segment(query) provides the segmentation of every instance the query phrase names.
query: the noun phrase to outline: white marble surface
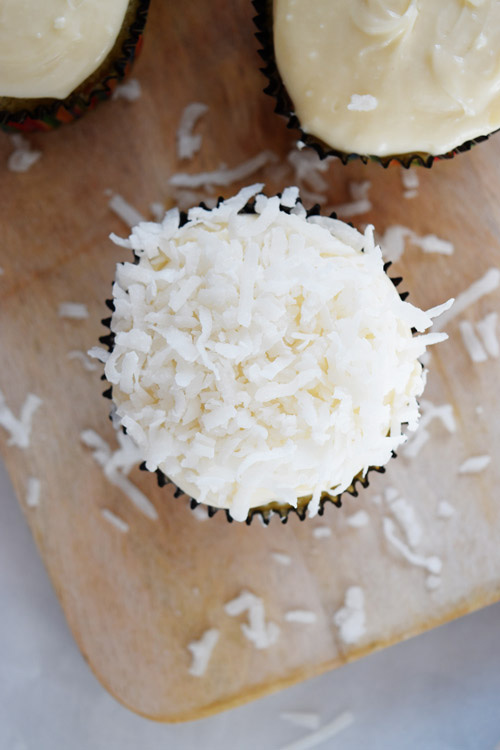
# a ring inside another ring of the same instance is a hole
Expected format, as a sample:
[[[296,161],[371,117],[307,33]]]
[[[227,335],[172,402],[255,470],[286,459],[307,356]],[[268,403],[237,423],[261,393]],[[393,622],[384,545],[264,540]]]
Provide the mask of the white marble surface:
[[[354,714],[354,724],[334,738],[316,747],[348,750],[495,750],[500,742],[500,604],[318,678],[233,711],[195,723],[171,726],[154,724],[127,711],[112,699],[93,678],[73,641],[10,486],[4,467],[0,466],[0,750],[277,750],[309,733],[279,718],[281,711],[306,710],[318,712],[324,724],[346,709]]]

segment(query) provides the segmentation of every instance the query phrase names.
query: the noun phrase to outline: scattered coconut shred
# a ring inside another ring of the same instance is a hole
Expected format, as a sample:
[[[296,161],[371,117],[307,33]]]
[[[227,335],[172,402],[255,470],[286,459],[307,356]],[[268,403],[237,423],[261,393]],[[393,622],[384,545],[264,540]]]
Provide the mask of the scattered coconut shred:
[[[240,595],[225,605],[224,609],[227,614],[232,617],[238,616],[246,612],[248,613],[248,623],[241,623],[241,629],[246,638],[252,642],[257,649],[267,649],[277,641],[280,631],[279,627],[274,622],[266,622],[264,603],[262,599],[247,591],[242,591]]]
[[[7,161],[7,166],[10,171],[20,173],[26,172],[40,159],[42,152],[32,148],[30,142],[25,138],[18,134],[15,134],[10,137],[14,148]]]
[[[192,663],[188,671],[192,676],[199,677],[204,675],[208,666],[212,653],[219,639],[220,634],[218,629],[208,629],[198,641],[194,641],[188,644],[187,648],[192,653]]]
[[[214,209],[192,208],[183,227],[177,209],[169,211],[161,224],[143,223],[134,228],[128,242],[139,262],[118,264],[113,292],[115,306],[111,326],[116,339],[105,365],[105,376],[112,385],[119,421],[136,443],[149,471],[160,470],[197,501],[229,509],[234,519],[244,521],[250,508],[274,499],[295,505],[299,497],[312,494],[309,515],[317,514],[322,491],[332,487],[339,493],[349,487],[354,476],[374,465],[384,465],[405,439],[402,424],[415,431],[419,416],[417,398],[423,391],[425,379],[418,359],[429,345],[446,339],[445,333],[412,336],[411,330],[425,331],[452,301],[425,313],[401,299],[384,271],[381,251],[374,243],[372,226],[363,234],[336,219],[306,215],[295,188],[286,188],[281,198],[259,195],[262,185],[253,185]],[[255,214],[240,213],[252,197],[255,201]]]
[[[42,400],[36,395],[29,393],[26,398],[21,408],[20,417],[17,419],[7,405],[5,399],[4,394],[0,390],[0,425],[8,432],[10,436],[7,442],[8,446],[15,446],[24,449],[29,448],[30,444],[33,415],[42,404]]]
[[[117,85],[111,99],[116,100],[122,99],[130,102],[136,102],[142,95],[142,89],[139,79],[131,78],[126,81]]]
[[[177,132],[177,154],[179,159],[190,159],[200,150],[202,143],[202,138],[199,134],[193,135],[193,129],[199,120],[208,110],[208,105],[201,103],[194,102],[186,106],[182,114]]]
[[[34,477],[29,477],[27,482],[26,497],[26,504],[28,508],[33,508],[38,507],[40,502],[41,488],[41,483],[39,479]]]
[[[280,750],[310,750],[322,744],[331,739],[350,726],[354,721],[354,717],[351,712],[345,711],[333,720],[314,732],[304,737],[281,748]]]
[[[353,644],[358,642],[365,633],[366,629],[365,599],[363,589],[358,586],[352,586],[347,589],[345,596],[344,606],[335,613],[333,620],[334,624],[338,627],[341,640],[347,644]]]
[[[59,304],[58,311],[58,316],[61,318],[76,320],[80,320],[87,319],[89,316],[87,305],[83,303],[67,302]]]

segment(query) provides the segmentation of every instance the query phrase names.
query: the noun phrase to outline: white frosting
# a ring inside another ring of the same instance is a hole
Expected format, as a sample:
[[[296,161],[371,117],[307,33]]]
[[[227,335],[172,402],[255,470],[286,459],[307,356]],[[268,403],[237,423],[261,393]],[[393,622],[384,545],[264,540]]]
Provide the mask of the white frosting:
[[[274,0],[274,34],[277,65],[303,129],[341,151],[382,156],[412,152],[445,153],[473,138],[490,133],[500,126],[500,3],[496,0],[294,0]]]
[[[23,98],[55,98],[64,99],[98,68],[114,45],[123,23],[129,0],[0,0],[0,96]]]
[[[229,509],[235,520],[245,520],[250,508],[274,501],[296,505],[297,498],[312,495],[309,512],[316,513],[322,491],[348,489],[354,477],[374,465],[384,465],[403,441],[402,423],[415,430],[418,420],[417,398],[425,387],[419,359],[427,344],[442,340],[443,334],[412,337],[411,328],[422,331],[430,327],[432,317],[402,300],[385,273],[380,249],[374,245],[371,226],[362,234],[342,222],[315,216],[306,221],[304,208],[298,203],[289,215],[280,209],[279,197],[256,196],[256,215],[238,213],[261,186],[252,186],[214,210],[191,209],[188,223],[180,229],[177,211],[168,212],[162,224],[144,223],[134,229],[129,241],[139,257],[139,264],[119,264],[113,291],[115,309],[111,325],[116,341],[105,367],[120,421],[137,444],[149,470],[160,469],[197,501]]]

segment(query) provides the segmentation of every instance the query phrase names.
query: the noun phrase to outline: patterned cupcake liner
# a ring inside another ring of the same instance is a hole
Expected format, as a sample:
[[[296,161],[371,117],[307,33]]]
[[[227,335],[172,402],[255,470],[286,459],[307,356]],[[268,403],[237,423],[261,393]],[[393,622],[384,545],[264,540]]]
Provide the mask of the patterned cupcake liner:
[[[10,133],[29,133],[37,131],[47,132],[80,118],[87,112],[94,109],[100,102],[110,99],[116,87],[130,72],[133,62],[139,55],[142,48],[144,29],[147,19],[150,0],[132,0],[125,17],[122,29],[112,49],[100,67],[64,100],[50,98],[29,100],[4,97],[0,98],[0,130]]]
[[[296,506],[274,502],[250,509],[245,524],[250,525],[255,517],[259,517],[264,525],[269,525],[271,518],[277,515],[282,523],[287,523],[290,515],[296,514],[302,522],[306,519],[308,506],[312,496],[299,497]],[[370,466],[364,474],[360,472],[353,480],[351,485],[340,494],[333,491],[324,491],[321,496],[317,515],[324,515],[326,503],[331,503],[339,509],[342,505],[342,497],[346,495],[357,497],[359,493],[358,487],[367,488],[369,484],[369,474],[374,473],[385,473],[385,466]],[[190,501],[190,506],[192,510],[201,505],[207,508],[207,516],[211,518],[220,511],[225,514],[227,521],[231,523],[234,521],[229,509],[222,508],[200,503],[183,490],[159,468],[152,471],[147,468],[145,462],[141,462],[139,469],[156,474],[157,482],[160,488],[170,485],[174,487],[173,498],[184,496]],[[102,325],[110,332],[99,338],[100,343],[106,346],[110,353],[114,347],[115,335],[111,328],[112,317],[108,317],[101,320]],[[393,262],[388,261],[384,265],[384,270],[388,277],[396,288],[401,284],[403,277],[390,277],[388,271]],[[255,213],[255,199],[251,199],[241,210],[240,213]],[[307,217],[320,215],[320,205],[316,205],[306,211]],[[107,399],[112,400],[113,386],[111,385],[101,394]],[[180,212],[180,226],[184,225],[188,219],[187,212]],[[112,313],[115,309],[113,299],[108,299],[104,302]],[[409,291],[399,292],[400,297],[404,302],[409,295]],[[139,262],[139,256],[132,250],[135,265]],[[282,206],[283,211],[288,213],[292,210]],[[225,198],[219,197],[217,202],[218,206]],[[336,213],[331,213],[330,218],[337,219]],[[199,206],[206,209],[206,205],[202,202]],[[391,458],[396,458],[397,454],[393,452]],[[107,380],[103,373],[101,380]],[[126,434],[126,429],[122,428]]]
[[[275,112],[287,119],[287,127],[298,131],[301,141],[307,146],[315,150],[321,159],[331,156],[339,158],[344,165],[355,160],[359,160],[365,164],[369,162],[375,162],[386,168],[393,164],[398,164],[407,169],[413,166],[421,166],[427,168],[431,168],[435,161],[450,160],[460,153],[470,151],[472,147],[487,140],[493,133],[475,138],[468,141],[445,154],[433,155],[426,153],[414,152],[384,156],[353,153],[348,153],[330,146],[319,138],[304,131],[295,112],[292,100],[286,89],[278,69],[275,55],[273,31],[273,0],[251,0],[257,14],[254,18],[254,22],[257,28],[256,37],[262,46],[258,51],[265,64],[261,70],[268,80],[268,84],[263,92],[276,99]]]

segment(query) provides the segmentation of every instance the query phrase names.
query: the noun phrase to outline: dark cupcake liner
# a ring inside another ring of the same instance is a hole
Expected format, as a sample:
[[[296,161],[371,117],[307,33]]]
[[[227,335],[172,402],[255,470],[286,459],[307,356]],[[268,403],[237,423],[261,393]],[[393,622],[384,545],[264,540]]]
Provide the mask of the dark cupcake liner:
[[[259,516],[263,524],[267,526],[273,516],[277,515],[282,523],[287,523],[291,513],[297,515],[302,522],[306,519],[308,506],[312,496],[298,497],[297,507],[288,504],[284,504],[274,501],[266,505],[250,508],[245,524],[250,525],[255,517]],[[342,496],[349,495],[356,498],[359,494],[358,486],[365,488],[369,486],[369,474],[374,473],[385,473],[385,466],[370,466],[364,475],[361,471],[353,480],[351,485],[340,494],[333,491],[324,491],[321,496],[318,512],[320,516],[324,514],[326,504],[331,503],[339,509],[342,505]],[[192,510],[201,505],[207,508],[207,516],[211,518],[219,511],[224,513],[228,522],[232,523],[234,520],[229,511],[231,510],[200,503],[181,488],[158,468],[152,471],[147,469],[145,462],[141,462],[139,469],[156,474],[157,482],[160,489],[171,484],[174,488],[174,498],[185,496],[190,502],[190,506]],[[110,353],[114,347],[115,335],[111,329],[111,316],[101,320],[102,325],[110,331],[103,336],[99,337],[99,341],[107,347]],[[402,281],[402,277],[390,277],[388,271],[393,262],[384,263],[384,270],[396,289]],[[251,199],[241,210],[240,213],[255,213],[255,199]],[[307,217],[320,215],[320,208],[317,204],[307,211]],[[107,399],[112,400],[113,386],[111,385],[101,394]],[[186,212],[180,212],[180,227],[187,223],[188,217]],[[108,299],[104,302],[112,313],[115,309],[113,299]],[[409,295],[409,291],[399,292],[400,297],[404,302]],[[132,250],[135,265],[139,262],[139,256]],[[290,213],[291,209],[286,207],[282,207],[283,212]],[[223,197],[218,197],[217,205],[224,201]],[[337,219],[336,213],[331,213],[330,218]],[[200,207],[207,208],[204,203],[199,203]],[[397,454],[393,452],[391,458],[396,458]],[[103,373],[101,380],[107,380]],[[126,434],[126,429],[122,428]]]
[[[94,108],[101,102],[110,99],[116,87],[129,73],[133,63],[140,53],[143,41],[143,33],[147,18],[150,0],[135,0],[127,10],[122,29],[112,49],[99,68],[64,100],[51,98],[39,99],[19,99],[8,97],[0,97],[0,130],[10,133],[29,133],[37,131],[50,131],[62,125],[75,121]]]
[[[263,92],[276,99],[275,112],[288,120],[287,127],[298,131],[301,141],[307,146],[315,150],[321,159],[331,156],[339,158],[344,165],[355,160],[359,160],[366,164],[370,162],[375,162],[386,168],[390,165],[396,163],[407,169],[413,166],[421,166],[429,169],[437,161],[452,159],[457,154],[469,151],[476,145],[485,141],[498,130],[491,133],[468,141],[445,154],[433,155],[422,152],[414,152],[384,156],[366,154],[348,153],[330,146],[321,139],[304,131],[294,111],[293,102],[287,91],[279,72],[275,56],[273,29],[273,0],[251,0],[257,14],[254,18],[254,22],[257,28],[256,37],[262,46],[258,51],[265,64],[261,70],[269,81]]]

